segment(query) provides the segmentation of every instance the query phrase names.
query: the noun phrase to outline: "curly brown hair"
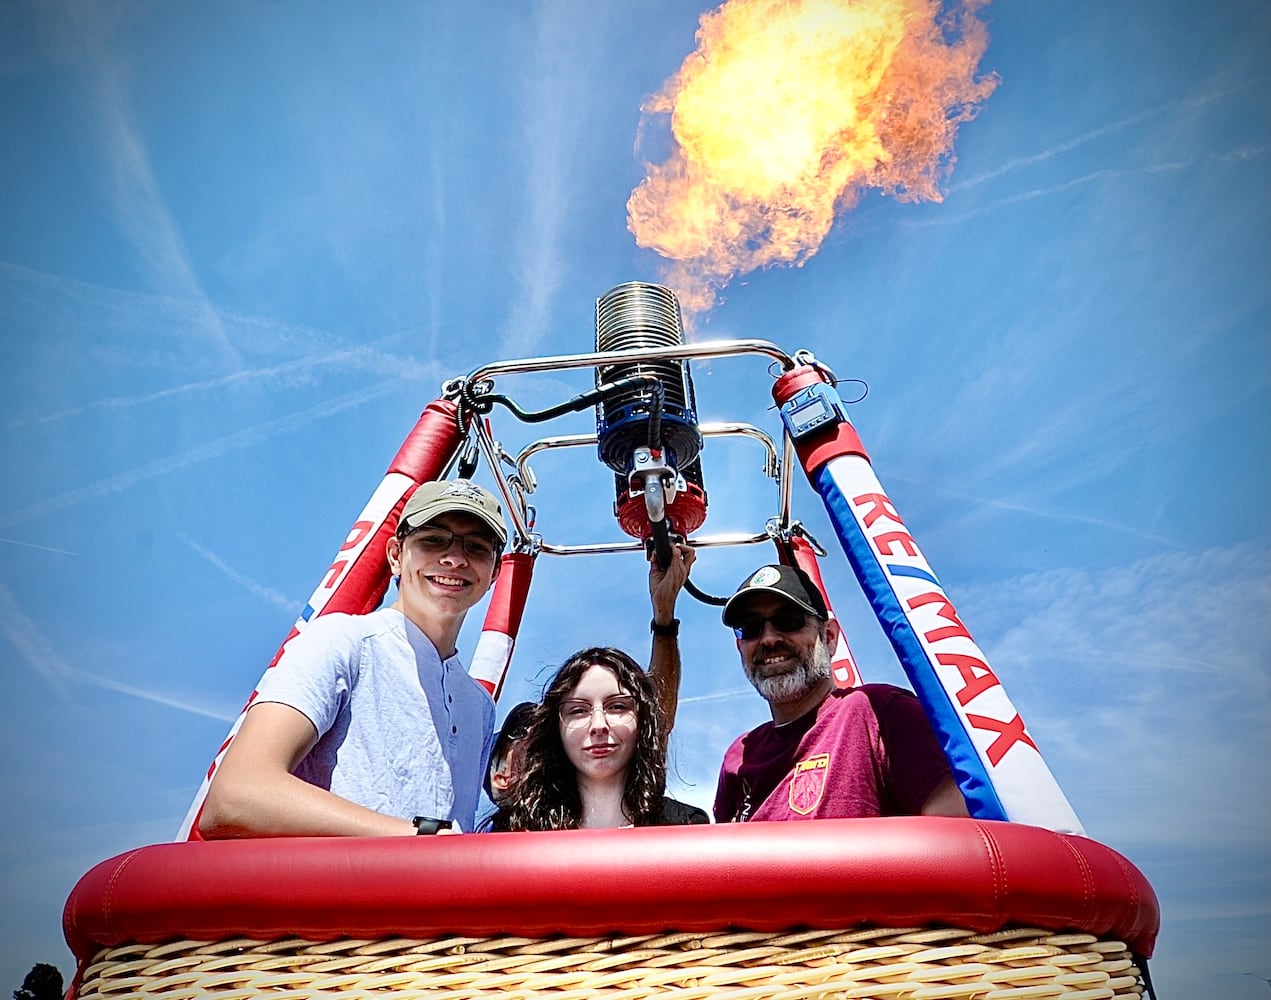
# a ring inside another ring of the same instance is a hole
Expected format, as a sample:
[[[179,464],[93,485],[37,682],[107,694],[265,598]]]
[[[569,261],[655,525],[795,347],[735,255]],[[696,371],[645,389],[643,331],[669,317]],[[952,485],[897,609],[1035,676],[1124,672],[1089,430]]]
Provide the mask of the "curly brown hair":
[[[490,820],[490,828],[497,831],[520,831],[578,829],[583,809],[575,771],[565,752],[559,729],[558,707],[579,682],[587,669],[598,665],[613,672],[620,686],[637,701],[637,736],[635,750],[625,775],[623,805],[634,826],[652,825],[665,790],[666,769],[662,719],[651,681],[639,664],[627,654],[613,647],[592,647],[577,652],[565,662],[547,684],[527,728],[518,774],[502,805]]]

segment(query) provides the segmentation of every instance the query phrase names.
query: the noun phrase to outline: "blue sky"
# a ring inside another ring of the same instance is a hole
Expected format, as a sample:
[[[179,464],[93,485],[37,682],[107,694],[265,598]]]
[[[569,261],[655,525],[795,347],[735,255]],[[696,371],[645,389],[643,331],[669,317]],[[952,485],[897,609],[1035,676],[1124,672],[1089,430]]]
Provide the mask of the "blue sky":
[[[0,989],[12,989],[35,960],[72,970],[58,921],[70,887],[97,860],[173,835],[215,748],[422,408],[448,378],[496,360],[591,350],[594,299],[623,280],[657,280],[659,261],[627,232],[624,204],[645,171],[634,151],[641,106],[691,51],[702,4],[678,2],[423,4],[0,3],[0,421],[5,488],[0,504],[0,658],[7,681],[0,790],[7,817],[0,855]],[[732,282],[698,336],[758,338],[809,350],[870,391],[851,411],[879,475],[1013,699],[1089,833],[1133,859],[1161,895],[1164,925],[1153,969],[1162,997],[1263,995],[1271,927],[1271,798],[1268,794],[1271,550],[1271,70],[1271,10],[1255,0],[1200,5],[1084,0],[1064,5],[1000,3],[985,10],[991,40],[981,67],[1002,82],[960,133],[943,203],[906,205],[868,193],[803,267],[761,271]],[[642,561],[625,556],[540,558],[503,708],[534,693],[549,669],[578,647],[606,641],[644,655],[648,616]],[[707,805],[726,743],[765,717],[714,610],[684,600],[682,705],[673,743],[674,793]],[[615,540],[610,476],[588,452],[576,449],[538,462],[540,528],[551,542]],[[757,528],[776,506],[753,446],[723,441],[702,454],[711,509],[704,533]],[[694,369],[701,416],[776,427],[762,363],[717,361]],[[841,557],[825,560],[826,581],[867,679],[905,682]],[[694,575],[703,590],[726,593],[768,549],[706,550]],[[586,388],[585,376],[521,375],[500,386],[528,407],[547,406]],[[795,511],[824,542],[833,537],[812,490],[796,482]],[[511,452],[544,433],[505,420],[495,429]],[[552,432],[588,432],[586,414]]]

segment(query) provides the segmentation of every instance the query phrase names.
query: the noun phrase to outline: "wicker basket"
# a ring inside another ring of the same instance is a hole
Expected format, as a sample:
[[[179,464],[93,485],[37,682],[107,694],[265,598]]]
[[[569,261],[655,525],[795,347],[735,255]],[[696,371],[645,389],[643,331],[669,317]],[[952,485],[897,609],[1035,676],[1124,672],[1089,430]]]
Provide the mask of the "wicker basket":
[[[1136,955],[1149,954],[1158,924],[1155,896],[1130,862],[1095,842],[1007,824],[916,819],[757,824],[750,829],[706,828],[450,837],[426,842],[316,840],[160,845],[104,862],[81,880],[67,905],[67,936],[80,961],[74,992],[79,1000],[356,997],[503,998],[728,998],[732,1000],[839,998],[1002,1000],[1009,998],[1131,998],[1143,995]],[[975,843],[988,868],[968,860],[939,883],[931,880],[943,859],[960,857]],[[841,853],[826,864],[798,860],[822,856],[828,844]],[[924,853],[913,846],[930,838],[936,846]],[[1024,902],[1039,925],[1025,926]],[[930,880],[924,900],[913,891]]]

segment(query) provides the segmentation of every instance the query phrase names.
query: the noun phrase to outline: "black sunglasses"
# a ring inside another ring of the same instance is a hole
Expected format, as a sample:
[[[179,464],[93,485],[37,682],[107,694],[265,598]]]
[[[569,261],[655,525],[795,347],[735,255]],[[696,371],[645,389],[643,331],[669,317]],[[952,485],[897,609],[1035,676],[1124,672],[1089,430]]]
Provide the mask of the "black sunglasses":
[[[763,633],[766,625],[770,623],[776,631],[785,634],[795,633],[803,629],[807,622],[807,614],[799,610],[786,609],[769,616],[750,615],[740,618],[734,628],[736,638],[743,640],[753,640],[759,638]]]

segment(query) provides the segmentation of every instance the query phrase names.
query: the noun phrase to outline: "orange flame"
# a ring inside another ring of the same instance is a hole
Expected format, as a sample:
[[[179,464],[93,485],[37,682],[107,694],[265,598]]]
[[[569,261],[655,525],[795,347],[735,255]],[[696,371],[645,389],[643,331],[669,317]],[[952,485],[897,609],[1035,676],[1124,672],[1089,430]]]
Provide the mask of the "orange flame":
[[[819,249],[838,213],[852,208],[865,188],[877,188],[901,201],[942,200],[940,184],[953,165],[952,147],[957,128],[996,87],[996,76],[976,80],[976,67],[987,46],[987,29],[974,13],[986,0],[971,0],[942,16],[939,0],[731,0],[701,18],[697,50],[643,107],[642,131],[651,116],[669,114],[674,151],[663,164],[647,164],[647,175],[628,200],[628,225],[638,243],[668,259],[663,278],[678,292],[685,314],[706,312],[732,277],[775,263],[801,265]]]

